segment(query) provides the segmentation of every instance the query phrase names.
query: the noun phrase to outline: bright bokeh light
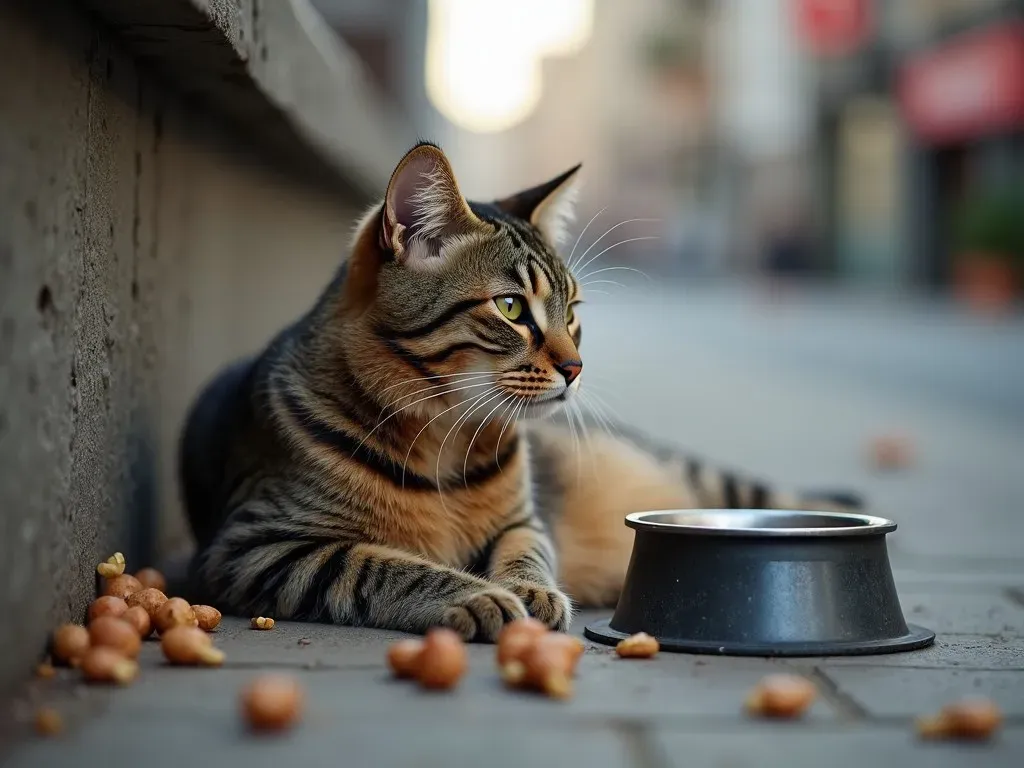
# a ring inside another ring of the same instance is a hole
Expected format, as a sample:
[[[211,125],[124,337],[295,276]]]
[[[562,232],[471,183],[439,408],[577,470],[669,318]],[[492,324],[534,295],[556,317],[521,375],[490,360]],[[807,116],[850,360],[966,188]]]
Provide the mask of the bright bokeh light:
[[[485,133],[505,130],[524,120],[536,107],[542,91],[541,62],[547,56],[569,56],[578,52],[590,36],[593,20],[593,0],[430,0],[426,57],[426,84],[428,96],[439,111],[456,125],[475,132]]]

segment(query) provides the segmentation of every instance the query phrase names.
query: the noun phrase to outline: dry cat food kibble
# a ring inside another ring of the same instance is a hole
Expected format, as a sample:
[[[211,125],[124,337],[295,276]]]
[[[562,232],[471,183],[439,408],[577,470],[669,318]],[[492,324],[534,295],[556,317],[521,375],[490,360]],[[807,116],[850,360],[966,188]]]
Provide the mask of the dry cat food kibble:
[[[993,736],[1002,724],[1002,714],[996,704],[990,700],[978,697],[969,697],[945,706],[937,715],[920,718],[917,722],[918,733],[924,738],[939,739],[984,740]]]
[[[302,717],[304,706],[304,694],[298,683],[289,677],[275,675],[260,678],[251,683],[242,693],[241,702],[243,716],[253,729],[259,731],[281,731],[289,728]]]
[[[815,700],[818,691],[812,682],[801,676],[789,674],[773,674],[764,677],[751,692],[746,701],[746,708],[749,713],[757,716],[783,718],[796,718],[802,716]]]
[[[124,685],[134,680],[138,672],[138,667],[137,663],[110,647],[97,647],[89,650],[81,660],[81,669],[86,680],[93,682],[113,683]]]
[[[547,627],[539,621],[531,617],[513,621],[505,626],[498,635],[496,653],[499,669],[503,670],[509,663],[520,661],[538,639],[548,633]]]
[[[660,646],[656,638],[645,633],[641,632],[629,637],[619,642],[616,647],[616,652],[620,658],[650,658],[656,655],[660,651]]]
[[[872,465],[877,469],[891,471],[899,470],[907,468],[914,462],[914,447],[912,442],[909,438],[898,435],[881,435],[872,440],[870,447],[870,456]]]
[[[129,607],[139,606],[145,609],[155,628],[155,623],[156,615],[159,610],[168,600],[165,594],[156,588],[146,588],[130,595],[126,600],[126,605]]]
[[[63,731],[63,720],[59,712],[51,708],[42,708],[36,712],[34,720],[34,726],[37,733],[43,736],[53,736],[57,735]]]
[[[263,617],[253,617],[250,622],[251,629],[262,630],[269,630],[274,628],[275,622],[273,618]]]
[[[132,625],[135,630],[141,639],[145,639],[151,634],[152,628],[152,623],[149,615],[141,605],[136,605],[129,608],[120,618]]]
[[[95,619],[89,626],[90,647],[107,647],[112,648],[128,658],[136,658],[141,650],[141,641],[138,633],[134,626],[119,617],[106,616]]]
[[[139,581],[143,589],[153,588],[162,592],[166,592],[167,586],[166,579],[162,573],[152,568],[143,568],[135,574],[135,578]]]
[[[117,552],[104,562],[99,564],[96,569],[100,576],[109,579],[123,574],[125,569],[125,559],[122,553]]]
[[[467,655],[463,641],[455,632],[442,628],[434,628],[427,633],[416,670],[416,678],[420,685],[428,689],[441,690],[453,688],[465,673],[467,665]]]
[[[578,639],[561,633],[548,632],[536,639],[519,659],[510,660],[501,667],[501,674],[504,681],[508,686],[529,688],[554,698],[565,699],[572,695],[572,680],[578,662],[584,651],[584,646]]]
[[[199,628],[208,632],[213,631],[220,623],[222,616],[220,611],[210,606],[202,605],[193,606],[193,610],[197,619]]]
[[[80,660],[88,650],[90,646],[89,632],[85,627],[73,624],[64,624],[54,632],[52,642],[52,653],[60,661],[66,664],[71,664]]]
[[[141,584],[135,577],[128,574],[121,574],[108,579],[104,587],[103,594],[109,596],[115,596],[126,600],[130,595],[141,590],[143,588]]]
[[[167,600],[158,608],[153,617],[153,622],[158,632],[162,634],[177,626],[197,626],[198,622],[193,609],[184,599],[174,597]]]
[[[424,644],[422,640],[412,639],[398,641],[389,646],[387,653],[387,664],[397,678],[412,678],[416,676],[417,671]]]
[[[52,664],[49,661],[45,661],[36,666],[36,677],[43,679],[52,679],[56,674],[56,670]]]
[[[161,648],[166,658],[174,664],[187,665],[218,666],[223,663],[225,656],[222,651],[213,647],[211,639],[207,633],[198,627],[178,626],[168,630],[161,638]]]
[[[88,620],[91,622],[101,617],[108,616],[118,617],[125,613],[128,607],[126,602],[122,598],[113,596],[103,596],[96,599],[90,606],[88,612]]]

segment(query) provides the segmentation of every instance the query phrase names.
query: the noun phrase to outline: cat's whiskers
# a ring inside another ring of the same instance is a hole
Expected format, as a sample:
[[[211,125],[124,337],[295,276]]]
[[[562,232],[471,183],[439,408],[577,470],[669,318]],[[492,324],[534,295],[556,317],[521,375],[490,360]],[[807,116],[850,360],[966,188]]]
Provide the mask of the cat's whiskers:
[[[579,443],[579,439],[572,416],[574,415],[568,407],[561,411],[565,417],[569,429],[572,436],[574,450],[576,461],[576,483],[578,489],[580,483],[581,451]]]
[[[578,267],[581,272],[577,276],[580,281],[585,280],[601,270],[594,271],[584,274],[582,272],[587,266],[606,253],[620,246],[633,242],[653,240],[660,240],[660,237],[652,235],[653,236],[641,236],[630,238],[617,242],[601,251]],[[633,270],[639,273],[650,279],[646,274],[639,270]]]
[[[383,415],[388,410],[402,400],[426,392],[451,386],[455,384],[465,384],[470,381],[474,381],[480,377],[493,377],[494,373],[479,374],[469,378],[465,378],[458,381],[448,382],[429,386],[408,394],[397,397],[383,407],[379,415]]]
[[[455,378],[466,379],[466,377],[472,377],[482,375],[494,375],[490,372],[484,371],[478,372],[471,372],[449,373],[423,377],[418,377],[391,384],[378,391],[381,393],[388,391],[397,387],[417,382],[447,378]],[[447,382],[450,384],[456,382]]]
[[[461,391],[494,383],[492,382],[484,382],[457,387],[443,392],[440,392],[421,398],[398,409],[379,422],[367,433],[357,446],[352,454],[353,458],[370,437],[385,423],[399,414],[403,411],[418,404],[432,399],[446,396]]]
[[[614,285],[621,288],[625,289],[627,287],[625,285],[619,282],[610,280],[598,279],[600,280],[594,280],[581,283],[581,288],[586,289],[593,285],[601,284],[605,284]]]
[[[605,407],[599,402],[597,394],[592,391],[585,393],[581,390],[580,394],[582,395],[581,401],[593,415],[597,421],[600,428],[607,434],[617,437],[621,435],[620,430],[616,429],[606,415]]]
[[[651,282],[652,278],[646,273],[641,270],[632,267],[620,266],[610,266],[608,267],[603,267],[588,273],[584,278],[580,278],[581,280],[606,271],[630,271],[639,274]]]
[[[510,402],[515,395],[509,394],[496,405],[481,421],[473,435],[468,445],[464,462],[463,473],[464,486],[468,489],[467,470],[469,457],[473,446],[480,432],[486,424],[488,424],[491,417],[500,407]]]
[[[579,258],[572,270],[574,274],[592,260],[583,262],[589,252],[600,243],[602,239],[615,230],[620,227],[630,223],[644,222],[645,223],[658,222],[658,219],[644,218],[638,218],[634,219],[627,219],[616,224],[611,227],[595,240],[591,244],[583,253]]]
[[[576,414],[583,436],[584,441],[587,445],[587,452],[590,458],[593,479],[597,480],[598,476],[596,460],[589,428],[582,412],[580,403],[574,399],[569,404]],[[577,391],[577,395],[582,392],[582,388]]]
[[[508,426],[515,420],[519,412],[525,407],[528,399],[524,396],[517,396],[518,398],[502,428],[495,447],[495,462],[499,469],[499,471],[503,471],[500,464],[499,455],[498,456],[502,438]]]
[[[495,387],[470,401],[474,404],[467,412],[459,416],[446,435],[439,448],[435,470],[435,479],[443,509],[447,512],[447,508],[443,496],[443,487],[440,478],[440,469],[444,448],[453,432],[468,420],[474,412],[495,398],[501,395],[502,391],[501,387]]]
[[[595,214],[580,232],[566,261],[566,267],[570,272],[572,269],[573,255],[583,236],[589,227],[603,212],[607,210],[607,205]]]
[[[460,402],[445,409],[433,417],[424,424],[417,433],[410,445],[403,463],[402,476],[402,487],[405,488],[405,479],[407,466],[414,447],[418,439],[435,421],[451,411],[466,404],[471,401]],[[486,396],[490,390],[481,394],[479,397]]]

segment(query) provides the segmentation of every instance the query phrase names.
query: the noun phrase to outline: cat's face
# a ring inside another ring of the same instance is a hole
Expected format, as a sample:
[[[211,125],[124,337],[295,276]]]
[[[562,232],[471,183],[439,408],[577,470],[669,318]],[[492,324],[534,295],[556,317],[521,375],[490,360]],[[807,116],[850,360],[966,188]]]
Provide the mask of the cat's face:
[[[402,374],[385,365],[379,374],[396,380],[392,383],[404,398],[397,406],[435,414],[447,408],[473,422],[497,418],[539,417],[552,413],[573,397],[580,387],[583,364],[579,351],[581,324],[576,308],[583,298],[580,285],[557,252],[556,244],[571,202],[573,171],[513,198],[491,204],[468,203],[461,197],[444,154],[431,145],[421,145],[408,154],[392,177],[383,213],[378,215],[380,247],[388,256],[376,272],[372,327],[405,370]]]

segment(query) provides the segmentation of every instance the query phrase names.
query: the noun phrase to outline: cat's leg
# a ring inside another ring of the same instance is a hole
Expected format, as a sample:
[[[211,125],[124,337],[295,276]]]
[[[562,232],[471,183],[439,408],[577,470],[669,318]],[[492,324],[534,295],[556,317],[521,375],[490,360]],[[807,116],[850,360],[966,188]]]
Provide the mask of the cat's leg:
[[[561,631],[567,629],[572,617],[572,605],[569,597],[558,588],[556,552],[552,541],[539,518],[530,516],[505,528],[490,546],[489,562],[485,564],[486,571],[494,582],[508,588],[522,600],[531,616],[553,629]]]
[[[421,633],[434,626],[449,627],[466,639],[494,641],[504,624],[527,615],[523,601],[512,591],[466,573],[393,548],[344,540],[318,531],[312,535],[298,537],[269,520],[232,526],[233,520],[246,519],[244,508],[232,518],[199,562],[200,577],[228,610],[245,615],[268,615],[276,618],[378,627]]]

